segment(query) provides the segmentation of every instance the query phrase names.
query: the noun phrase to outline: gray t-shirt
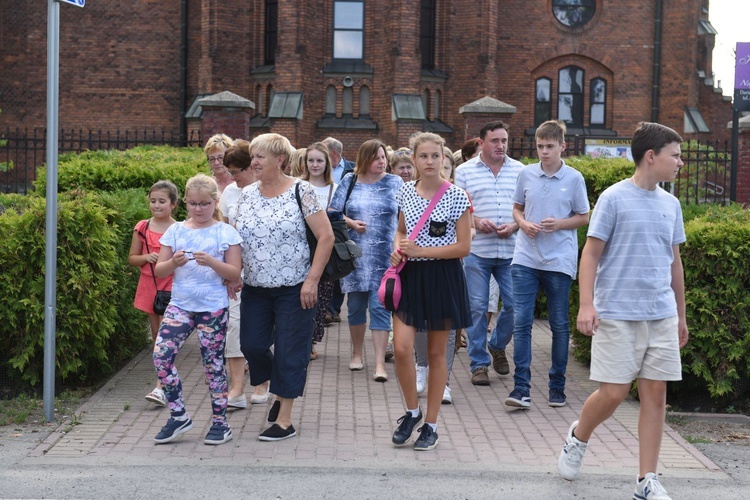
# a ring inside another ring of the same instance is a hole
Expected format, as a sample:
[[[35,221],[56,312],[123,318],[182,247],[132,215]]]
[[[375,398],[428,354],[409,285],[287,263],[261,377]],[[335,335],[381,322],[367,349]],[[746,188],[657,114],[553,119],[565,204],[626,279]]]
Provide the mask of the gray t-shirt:
[[[524,206],[524,217],[528,222],[538,223],[547,218],[566,219],[578,214],[589,213],[589,204],[584,180],[580,172],[564,164],[554,175],[549,176],[544,173],[539,162],[527,166],[520,172],[513,197],[513,203]],[[530,238],[522,231],[518,231],[513,259],[512,263],[540,270],[564,273],[575,279],[577,270],[578,252],[577,229],[555,231],[548,233],[541,232],[534,238]]]
[[[672,246],[686,241],[680,204],[675,197],[658,187],[653,191],[641,189],[627,179],[617,183],[604,191],[598,200],[590,221],[588,236],[597,238],[606,242],[597,270],[594,289],[594,306],[599,318],[608,319],[642,321],[668,318],[677,315],[676,301],[671,285],[671,265],[674,259]]]

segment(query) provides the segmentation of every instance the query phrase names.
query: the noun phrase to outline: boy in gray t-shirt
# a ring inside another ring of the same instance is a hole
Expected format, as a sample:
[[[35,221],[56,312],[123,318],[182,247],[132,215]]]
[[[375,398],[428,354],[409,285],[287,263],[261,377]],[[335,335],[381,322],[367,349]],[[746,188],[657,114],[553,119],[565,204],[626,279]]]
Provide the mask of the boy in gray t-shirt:
[[[670,499],[656,474],[666,408],[666,381],[681,379],[680,349],[688,342],[685,308],[683,269],[678,245],[686,240],[679,201],[659,187],[657,183],[673,181],[683,164],[681,157],[682,138],[673,130],[660,124],[643,122],[635,131],[631,145],[636,168],[633,176],[610,187],[602,193],[594,210],[580,264],[580,307],[576,328],[592,337],[591,379],[600,382],[599,389],[589,396],[578,420],[570,426],[558,463],[559,472],[565,479],[573,480],[577,478],[588,441],[595,428],[611,416],[628,394],[633,380],[637,378],[640,402],[639,455],[639,474],[633,499]]]
[[[578,255],[577,228],[588,223],[589,204],[583,176],[576,170],[566,165],[561,157],[565,147],[565,124],[551,119],[540,125],[536,132],[536,145],[540,162],[524,167],[519,174],[513,198],[513,215],[521,230],[517,236],[511,270],[513,285],[514,325],[514,389],[504,401],[506,409],[529,409],[531,405],[530,393],[531,373],[531,336],[537,292],[542,288],[547,299],[549,321],[553,336],[549,382],[548,406],[561,407],[566,405],[565,387],[569,339],[569,293],[571,284],[576,275]]]

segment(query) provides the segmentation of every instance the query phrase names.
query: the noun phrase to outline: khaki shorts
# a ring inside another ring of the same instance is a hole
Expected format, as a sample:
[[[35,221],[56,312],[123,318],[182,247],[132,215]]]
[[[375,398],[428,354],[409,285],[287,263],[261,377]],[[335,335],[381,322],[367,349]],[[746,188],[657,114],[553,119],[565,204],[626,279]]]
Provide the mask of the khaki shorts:
[[[624,384],[639,378],[662,381],[680,381],[682,373],[678,334],[678,318],[675,316],[667,319],[644,321],[600,320],[598,329],[592,339],[590,379],[598,382]]]
[[[227,329],[225,349],[225,358],[245,358],[240,347],[240,300],[234,300],[230,298],[229,301],[229,319],[227,323]]]

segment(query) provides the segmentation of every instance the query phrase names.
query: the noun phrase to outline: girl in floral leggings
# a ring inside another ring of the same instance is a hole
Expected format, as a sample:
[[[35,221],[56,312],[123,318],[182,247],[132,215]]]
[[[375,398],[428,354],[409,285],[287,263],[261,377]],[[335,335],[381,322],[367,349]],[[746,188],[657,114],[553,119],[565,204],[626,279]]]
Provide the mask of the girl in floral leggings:
[[[212,425],[204,440],[205,444],[218,445],[228,441],[233,437],[226,418],[227,396],[227,380],[224,365],[224,354],[228,308],[228,296],[224,280],[235,281],[240,278],[241,259],[240,236],[234,228],[221,221],[221,215],[216,205],[219,198],[217,183],[211,178],[201,173],[187,181],[185,199],[188,209],[188,220],[171,225],[160,239],[161,249],[155,272],[158,278],[175,272],[171,300],[165,312],[156,341],[153,356],[156,371],[169,404],[171,417],[155,438],[156,443],[167,443],[191,429],[193,424],[184,407],[181,381],[174,363],[177,353],[194,329],[198,331],[201,355],[212,399]]]

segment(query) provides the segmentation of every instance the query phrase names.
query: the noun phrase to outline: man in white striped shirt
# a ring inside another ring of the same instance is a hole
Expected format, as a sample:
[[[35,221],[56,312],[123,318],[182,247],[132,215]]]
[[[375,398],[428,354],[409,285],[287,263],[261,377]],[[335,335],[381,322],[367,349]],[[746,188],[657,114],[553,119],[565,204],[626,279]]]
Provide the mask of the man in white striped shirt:
[[[488,366],[492,363],[493,369],[500,375],[508,375],[509,367],[505,350],[512,337],[514,324],[513,315],[512,285],[510,268],[515,246],[515,233],[519,229],[512,216],[513,204],[512,198],[516,185],[517,177],[523,166],[520,162],[507,156],[508,138],[508,125],[501,121],[495,121],[484,126],[479,133],[479,154],[456,169],[455,184],[468,192],[474,208],[473,218],[477,233],[473,241],[470,255],[464,259],[465,272],[472,312],[473,326],[467,329],[468,349],[472,374],[471,381],[473,385],[489,385]],[[499,286],[502,308],[489,341],[489,355],[487,351],[487,317],[490,275],[494,276]]]

